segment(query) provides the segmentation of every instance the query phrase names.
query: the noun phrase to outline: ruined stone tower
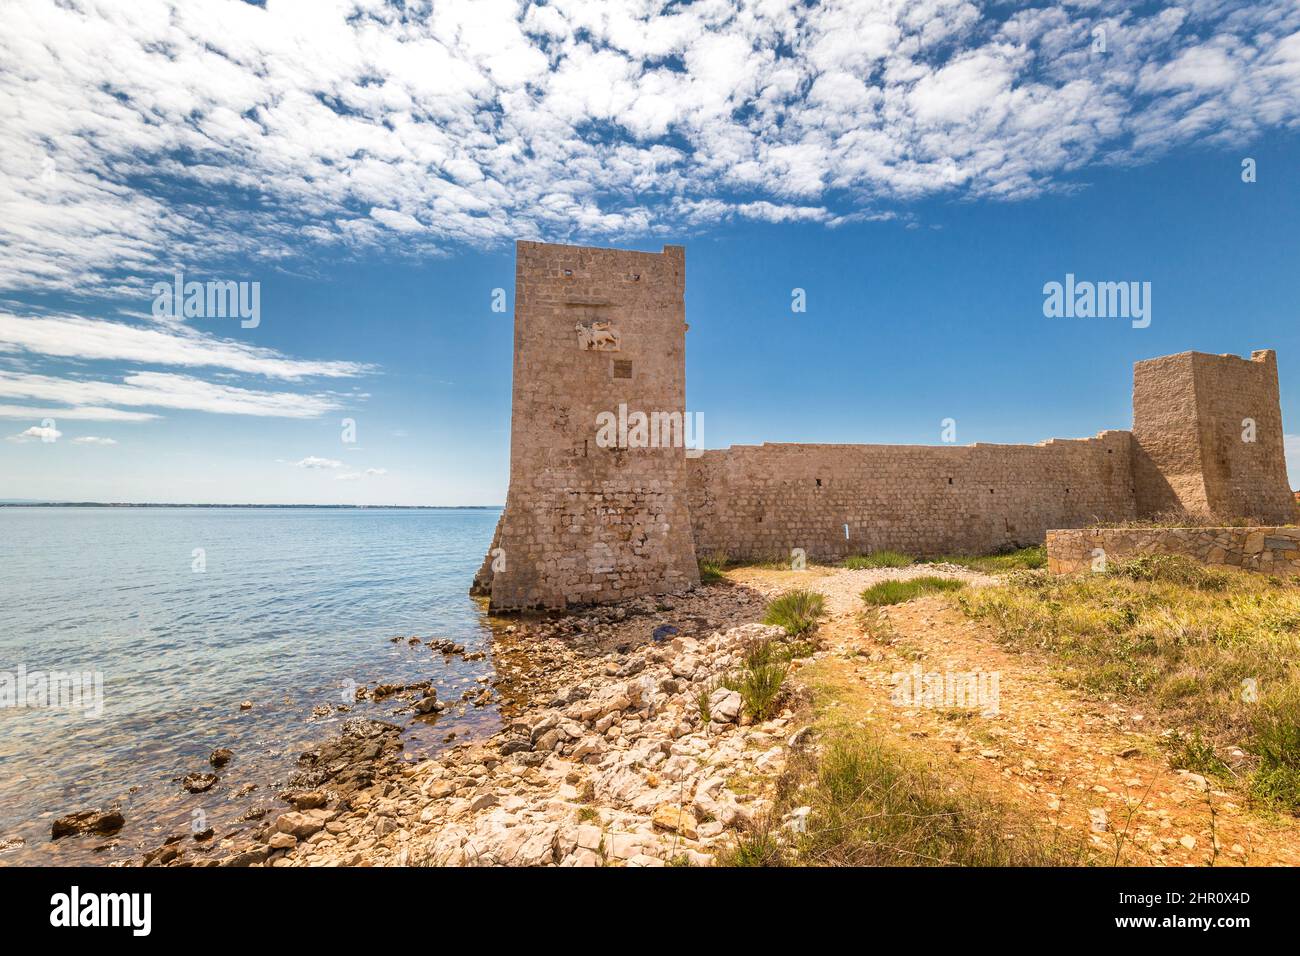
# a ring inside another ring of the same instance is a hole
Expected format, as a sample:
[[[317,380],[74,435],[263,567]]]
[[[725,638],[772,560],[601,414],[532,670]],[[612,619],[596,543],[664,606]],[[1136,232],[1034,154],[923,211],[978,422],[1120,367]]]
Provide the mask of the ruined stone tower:
[[[1136,363],[1134,381],[1134,496],[1139,517],[1179,510],[1226,519],[1248,519],[1265,524],[1286,524],[1295,519],[1295,508],[1286,473],[1276,357],[1272,350],[1257,350],[1248,361],[1237,356],[1187,352]]]
[[[475,582],[475,592],[489,595],[492,610],[505,610],[598,603],[642,595],[683,592],[699,582],[690,523],[683,442],[657,447],[626,447],[626,443],[602,441],[599,415],[625,420],[636,412],[685,415],[685,259],[682,247],[666,245],[660,254],[522,242],[516,244],[515,334],[509,490],[490,553]]]

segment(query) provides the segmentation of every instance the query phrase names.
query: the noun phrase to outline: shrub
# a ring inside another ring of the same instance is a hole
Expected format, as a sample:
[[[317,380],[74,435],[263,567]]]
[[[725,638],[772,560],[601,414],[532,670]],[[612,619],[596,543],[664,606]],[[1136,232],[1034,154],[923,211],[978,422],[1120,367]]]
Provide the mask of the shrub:
[[[1170,509],[1145,518],[1116,521],[1095,522],[1087,527],[1098,529],[1153,529],[1219,527],[1273,526],[1275,522],[1252,517],[1238,516],[1227,518],[1176,509]]]
[[[775,714],[782,697],[788,669],[786,665],[788,649],[783,645],[775,645],[769,641],[757,641],[746,650],[742,666],[738,671],[725,674],[707,684],[696,693],[696,702],[702,721],[707,724],[711,717],[710,696],[721,687],[741,694],[743,710],[756,722],[768,719]]]
[[[867,604],[875,606],[888,605],[906,602],[926,594],[957,590],[963,587],[964,583],[958,579],[933,576],[922,576],[903,580],[895,580],[880,582],[863,591],[861,597]]]
[[[1195,730],[1189,736],[1177,730],[1162,741],[1162,746],[1168,755],[1172,767],[1191,771],[1202,774],[1223,777],[1230,773],[1228,766],[1219,756],[1212,742],[1205,740],[1199,730]]]
[[[716,681],[709,681],[695,691],[695,700],[701,723],[707,725],[711,719],[711,712],[710,697],[719,685]]]
[[[803,634],[813,628],[824,612],[824,597],[819,593],[804,589],[797,589],[785,593],[768,603],[763,623],[779,626],[789,635],[793,636]]]
[[[723,573],[727,564],[727,559],[725,555],[716,555],[700,558],[698,562],[701,583],[713,583],[723,579]]]
[[[775,715],[782,693],[787,672],[786,666],[773,663],[768,663],[755,667],[747,667],[742,676],[738,689],[746,712],[755,722],[765,720]]]

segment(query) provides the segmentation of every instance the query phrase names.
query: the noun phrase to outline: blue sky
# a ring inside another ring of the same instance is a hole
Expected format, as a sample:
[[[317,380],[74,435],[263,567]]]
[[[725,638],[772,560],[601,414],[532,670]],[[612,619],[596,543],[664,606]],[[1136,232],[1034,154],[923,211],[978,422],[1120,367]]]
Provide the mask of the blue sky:
[[[441,504],[501,504],[507,477],[512,318],[490,310],[494,288],[513,293],[513,237],[657,250],[666,241],[687,246],[687,407],[704,415],[707,446],[774,441],[938,443],[942,419],[956,419],[958,441],[1027,442],[1129,426],[1132,362],[1168,352],[1278,350],[1285,426],[1300,435],[1300,238],[1300,12],[1290,5],[1203,3],[1131,13],[1106,3],[1023,9],[937,2],[695,5],[454,2],[402,18],[378,3],[214,4],[204,13],[149,2],[82,13],[26,4],[0,44],[0,185],[11,213],[0,220],[0,466],[0,499]],[[188,278],[260,282],[260,322],[152,316],[152,285],[181,268]],[[1065,278],[1152,283],[1152,320],[1044,318],[1042,285]],[[791,312],[792,289],[806,290],[807,312]],[[1244,158],[1256,161],[1256,182],[1241,181]]]

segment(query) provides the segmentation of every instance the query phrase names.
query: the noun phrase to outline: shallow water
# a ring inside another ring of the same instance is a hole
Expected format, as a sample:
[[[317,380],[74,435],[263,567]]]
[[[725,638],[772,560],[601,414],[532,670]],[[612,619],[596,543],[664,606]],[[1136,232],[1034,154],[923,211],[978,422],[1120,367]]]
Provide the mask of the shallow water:
[[[102,673],[102,714],[95,716],[48,707],[0,706],[0,843],[21,836],[26,844],[0,853],[0,862],[109,863],[205,822],[224,835],[234,818],[255,804],[279,806],[266,784],[286,778],[299,751],[333,734],[348,716],[373,716],[403,725],[408,754],[435,750],[449,731],[474,735],[496,727],[495,708],[467,708],[429,723],[393,713],[402,703],[354,704],[351,711],[311,720],[313,706],[342,704],[358,685],[431,679],[443,699],[457,698],[491,670],[491,659],[467,663],[391,637],[448,637],[472,650],[490,650],[490,623],[466,591],[490,541],[499,510],[148,508],[0,508],[0,674],[58,670]],[[49,840],[52,819],[67,812],[119,803],[128,824],[113,840],[89,836]],[[178,782],[185,773],[210,770],[206,756],[219,746],[236,753],[211,792],[187,794]],[[236,800],[234,793],[242,783],[258,783],[260,791]]]

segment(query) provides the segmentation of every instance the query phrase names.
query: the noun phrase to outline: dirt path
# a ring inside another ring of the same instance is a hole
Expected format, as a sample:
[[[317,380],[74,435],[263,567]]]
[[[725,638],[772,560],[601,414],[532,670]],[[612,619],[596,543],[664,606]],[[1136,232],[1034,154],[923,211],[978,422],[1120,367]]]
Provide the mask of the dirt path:
[[[987,628],[966,618],[950,597],[926,597],[883,611],[888,627],[866,628],[860,591],[879,580],[936,573],[932,568],[861,571],[815,567],[803,572],[747,568],[727,573],[729,578],[768,595],[793,587],[809,587],[826,595],[828,615],[821,632],[830,653],[820,665],[820,678],[833,688],[849,718],[868,723],[943,767],[970,776],[976,783],[1072,837],[1085,836],[1096,862],[1136,865],[1300,865],[1300,826],[1293,820],[1269,820],[1247,810],[1241,798],[1194,774],[1170,768],[1156,741],[1165,728],[1156,718],[1121,704],[1088,698],[1058,680],[1049,657],[1003,648]],[[894,674],[918,672],[927,674],[998,674],[996,704],[987,712],[894,704]],[[995,579],[961,571],[971,586],[995,586]]]

